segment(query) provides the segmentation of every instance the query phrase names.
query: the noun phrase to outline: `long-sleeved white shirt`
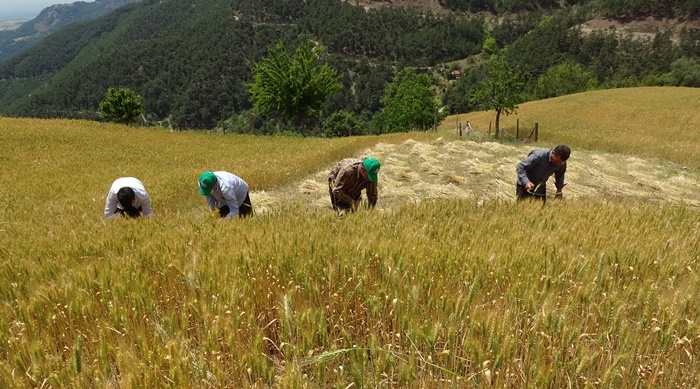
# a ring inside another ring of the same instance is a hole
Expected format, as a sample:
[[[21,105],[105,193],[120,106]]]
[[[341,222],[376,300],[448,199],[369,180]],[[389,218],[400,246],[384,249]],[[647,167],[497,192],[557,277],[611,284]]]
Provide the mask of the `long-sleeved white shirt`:
[[[213,172],[217,179],[217,184],[209,195],[206,196],[206,200],[211,211],[220,206],[228,205],[230,211],[225,218],[233,218],[237,216],[239,212],[239,208],[243,203],[248,193],[249,188],[247,183],[239,177],[231,173],[222,171]]]
[[[142,182],[136,178],[132,177],[123,177],[114,181],[107,196],[104,212],[107,219],[114,218],[117,208],[123,209],[117,198],[117,192],[124,187],[130,187],[135,193],[134,207],[138,208],[141,207],[144,217],[152,216],[153,212],[151,204],[151,200]]]

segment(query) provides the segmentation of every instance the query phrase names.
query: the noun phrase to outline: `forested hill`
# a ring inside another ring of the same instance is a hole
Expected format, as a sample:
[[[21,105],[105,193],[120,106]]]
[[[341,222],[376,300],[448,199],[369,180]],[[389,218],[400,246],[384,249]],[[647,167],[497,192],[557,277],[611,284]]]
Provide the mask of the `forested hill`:
[[[177,127],[211,128],[219,119],[252,108],[244,84],[252,80],[252,64],[267,54],[267,47],[282,41],[291,49],[304,39],[315,37],[328,50],[330,64],[344,74],[345,90],[334,98],[330,108],[347,108],[353,111],[377,111],[384,84],[392,78],[392,67],[398,64],[424,66],[467,57],[481,50],[482,24],[481,19],[427,16],[401,9],[384,9],[366,12],[363,8],[335,0],[295,1],[249,1],[190,0],[186,1],[146,1],[125,6],[98,20],[75,24],[51,35],[31,49],[0,64],[0,115],[51,117],[76,117],[93,115],[109,86],[128,86],[143,95],[145,112],[157,119],[170,117]]]
[[[69,24],[79,21],[90,20],[100,17],[123,5],[142,0],[97,0],[90,2],[80,1],[53,5],[44,9],[37,17],[23,24],[15,30],[0,31],[0,62],[32,46],[50,34]]]
[[[659,32],[653,39],[641,40],[606,30],[584,35],[579,25],[605,12],[601,8],[540,0],[516,2],[518,15],[487,24],[481,14],[464,13],[465,8],[475,13],[485,7],[497,13],[506,12],[495,1],[430,1],[422,3],[434,6],[434,12],[417,11],[413,8],[385,6],[390,2],[323,0],[147,0],[123,6],[96,20],[71,24],[52,34],[32,48],[0,63],[0,115],[38,117],[73,117],[96,118],[97,105],[109,87],[129,87],[143,96],[144,112],[150,121],[168,120],[174,127],[211,128],[223,119],[242,117],[252,107],[245,85],[253,80],[252,65],[267,54],[267,48],[280,42],[291,49],[309,38],[323,46],[327,54],[322,58],[342,75],[343,89],[333,95],[324,115],[343,110],[369,121],[382,107],[380,100],[386,84],[392,80],[395,70],[410,66],[434,76],[435,88],[454,112],[469,111],[469,88],[479,79],[478,56],[484,50],[507,61],[523,75],[526,88],[525,99],[548,97],[540,86],[542,78],[558,67],[572,68],[585,78],[584,86],[598,88],[671,83],[672,63],[684,59],[693,69],[700,59],[700,30],[690,29],[675,37]],[[463,69],[463,77],[449,83],[444,81],[456,67]],[[699,10],[670,9],[691,19]]]

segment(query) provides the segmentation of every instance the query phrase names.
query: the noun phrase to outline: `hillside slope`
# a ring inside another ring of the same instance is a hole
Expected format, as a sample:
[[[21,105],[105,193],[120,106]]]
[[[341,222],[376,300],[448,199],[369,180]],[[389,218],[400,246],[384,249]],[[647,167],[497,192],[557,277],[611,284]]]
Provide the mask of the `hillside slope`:
[[[78,1],[78,2],[56,4],[46,8],[35,18],[22,24],[16,29],[0,31],[0,62],[31,47],[42,40],[47,36],[70,24],[81,21],[93,20],[106,14],[123,5],[143,0],[96,0],[91,2]]]
[[[700,168],[700,132],[697,124],[700,120],[700,89],[680,87],[641,87],[602,90],[563,96],[520,104],[516,114],[501,117],[501,126],[505,138],[513,139],[519,122],[521,138],[531,133],[536,123],[539,127],[539,140],[550,144],[565,143],[589,150],[597,150],[648,158],[661,158],[695,170]],[[494,132],[495,112],[489,111],[450,116],[442,123],[440,129],[456,132],[458,122],[470,121],[472,127],[485,135],[491,127]]]
[[[0,118],[1,164],[6,168],[0,176],[0,326],[0,387],[257,387],[264,388],[343,387],[508,388],[613,387],[697,388],[700,384],[700,349],[692,344],[700,338],[698,176],[700,154],[689,155],[689,169],[658,158],[645,157],[663,146],[665,133],[650,132],[651,143],[630,136],[628,155],[609,153],[601,142],[588,149],[573,140],[564,200],[538,204],[514,203],[514,166],[533,147],[550,146],[558,137],[534,144],[465,140],[448,128],[432,132],[327,139],[239,135],[134,127],[90,121]],[[325,175],[336,160],[350,156],[374,155],[382,161],[378,207],[338,218],[330,208]],[[230,170],[250,182],[256,217],[224,221],[208,209],[196,186],[202,170]],[[152,198],[155,214],[150,218],[106,220],[103,213],[108,187],[119,176],[139,176]],[[597,127],[603,137],[618,131],[633,133],[638,119],[614,100],[640,100],[631,89],[590,95],[621,123],[619,128]],[[555,110],[563,125],[575,123],[582,103],[559,97],[535,105],[542,121]],[[676,132],[695,111],[667,108],[651,99],[642,100]]]
[[[51,35],[29,50],[0,63],[0,114],[21,117],[98,119],[97,106],[109,87],[129,87],[143,96],[146,121],[154,123],[168,123],[177,128],[209,129],[226,119],[248,122],[252,104],[246,85],[253,80],[253,65],[267,54],[266,48],[281,42],[290,50],[306,39],[312,39],[326,50],[321,60],[338,71],[342,78],[343,88],[332,96],[322,116],[308,124],[313,134],[321,134],[321,122],[338,111],[349,111],[368,123],[382,110],[381,98],[385,87],[393,79],[395,70],[408,66],[436,74],[435,88],[450,96],[466,97],[481,76],[476,59],[483,49],[485,13],[423,14],[401,8],[406,3],[381,1],[357,2],[323,0],[303,2],[235,0],[229,1],[199,0],[195,2],[149,1],[122,7],[97,20],[70,25]],[[511,65],[523,73],[526,83],[526,92],[531,94],[541,77],[552,68],[568,60],[577,60],[599,88],[626,85],[678,85],[678,79],[667,75],[673,63],[683,55],[694,59],[700,52],[690,33],[676,44],[663,34],[659,41],[630,42],[608,32],[589,38],[577,28],[590,15],[565,7],[550,15],[540,10],[489,24],[492,35]],[[459,61],[468,62],[471,74],[447,85],[442,83]],[[273,116],[259,119],[256,124],[268,134],[281,128]],[[442,101],[456,112],[473,110],[466,98]],[[411,2],[433,7],[444,2]],[[453,88],[461,79],[470,80],[461,88]]]

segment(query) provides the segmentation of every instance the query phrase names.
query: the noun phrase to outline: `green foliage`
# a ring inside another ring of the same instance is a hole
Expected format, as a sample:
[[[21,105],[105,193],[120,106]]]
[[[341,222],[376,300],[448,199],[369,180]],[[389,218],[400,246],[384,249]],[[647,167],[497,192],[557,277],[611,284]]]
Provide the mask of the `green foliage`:
[[[268,56],[254,66],[255,82],[247,85],[255,108],[263,115],[279,114],[285,120],[296,118],[302,120],[302,132],[306,137],[306,127],[305,120],[312,117],[319,116],[330,95],[342,87],[337,71],[324,64],[318,63],[322,49],[313,47],[313,42],[309,40],[297,48],[293,56],[288,54],[283,44],[279,43],[274,47],[269,48]]]
[[[548,0],[440,0],[440,3],[450,9],[458,11],[475,12],[490,12],[496,14],[500,14],[509,12],[513,13],[544,9],[555,9],[563,5],[571,5],[581,2],[577,0],[566,0],[562,1]]]
[[[693,59],[700,62],[700,29],[693,29],[683,28],[680,33],[680,40],[678,44],[680,53],[681,56],[685,56]]]
[[[428,66],[463,58],[478,53],[481,48],[481,28],[482,20],[478,18],[466,18],[449,15],[423,14],[402,8],[388,7],[367,12],[353,1],[321,0],[308,1],[305,19],[302,20],[304,32],[320,37],[325,47],[332,53],[341,53],[354,57],[365,57],[376,60],[394,62],[410,66]]]
[[[99,109],[101,117],[108,120],[118,122],[124,124],[131,124],[142,112],[142,98],[139,94],[128,88],[121,88],[115,89],[110,87],[107,92],[104,100],[99,103]]]
[[[470,98],[470,104],[481,109],[496,111],[495,129],[497,138],[499,135],[499,125],[500,115],[504,113],[508,115],[517,111],[518,105],[522,101],[523,81],[519,73],[511,69],[510,65],[502,59],[498,57],[491,57],[484,66],[482,70],[483,74],[476,90],[471,93]]]
[[[362,135],[365,133],[364,129],[366,125],[363,121],[351,113],[346,111],[338,111],[329,116],[323,123],[323,135],[326,137],[340,137],[358,135]]]
[[[503,54],[511,67],[522,74],[528,96],[533,96],[538,81],[550,67],[570,61],[578,62],[594,75],[600,87],[646,84],[671,71],[671,63],[683,56],[700,61],[700,31],[689,28],[682,32],[678,41],[671,41],[667,34],[659,34],[654,40],[638,41],[618,33],[582,35],[578,26],[593,14],[595,4],[589,1],[559,1],[564,8],[547,0],[443,0],[442,4],[457,9],[498,13],[504,9],[529,11],[501,18],[488,29],[491,39],[483,32],[484,18],[459,15],[424,13],[390,7],[374,8],[367,11],[352,1],[328,0],[234,0],[230,1],[198,0],[195,4],[185,1],[144,1],[124,6],[98,19],[66,26],[29,49],[0,63],[0,116],[95,118],[95,108],[109,86],[120,85],[136,90],[143,96],[145,116],[155,122],[168,118],[174,128],[214,128],[225,119],[253,108],[247,86],[254,78],[251,63],[259,62],[267,55],[266,48],[281,42],[287,47],[296,47],[310,36],[328,52],[324,60],[341,75],[343,88],[331,94],[324,110],[326,116],[338,111],[349,111],[367,121],[382,109],[381,99],[384,88],[392,79],[393,70],[409,66],[424,69],[472,58],[483,50]],[[461,92],[451,95],[449,105],[458,112],[472,109],[462,97],[469,85],[460,84]],[[275,132],[279,126],[276,118],[265,117],[274,123],[256,124],[256,128]],[[322,117],[307,119],[310,133],[319,133]],[[691,1],[682,1],[672,8],[695,9]],[[294,125],[301,125],[301,120],[293,119]],[[664,10],[669,1],[660,1]]]
[[[534,88],[539,77],[543,74],[552,66],[575,58],[580,44],[580,38],[577,31],[574,27],[583,20],[563,13],[554,19],[546,15],[541,15],[535,27],[520,38],[510,44],[503,52],[503,57],[513,69],[518,69],[525,83],[525,90],[530,91]],[[530,19],[526,25],[533,26],[535,21]]]
[[[695,0],[596,0],[595,3],[599,10],[604,16],[620,18],[641,18],[654,15],[653,16],[660,19],[665,18],[688,17],[692,18],[700,15],[700,3]]]
[[[619,34],[614,29],[603,31],[596,31],[583,39],[577,54],[580,63],[584,64],[595,76],[601,86],[605,88],[627,86],[636,86],[638,80],[648,75],[661,74],[669,72],[671,62],[678,58],[679,53],[667,34],[659,34],[652,40],[641,40],[627,34]]]
[[[663,85],[672,86],[700,87],[700,63],[690,58],[683,57],[673,62],[671,65],[672,71],[661,77]]]
[[[528,32],[538,28],[541,22],[543,14],[542,12],[529,12],[515,15],[510,18],[505,18],[498,23],[490,25],[489,33],[496,39],[497,46],[501,47],[505,47],[516,41],[526,35]]]
[[[482,48],[482,52],[488,55],[493,55],[497,54],[498,50],[498,46],[495,38],[492,37],[490,32],[488,23],[486,21],[483,28],[484,38]]]
[[[592,74],[586,70],[581,64],[571,61],[567,61],[562,64],[551,67],[544,75],[539,78],[534,93],[536,99],[543,99],[590,90],[596,87],[596,82]]]
[[[416,73],[415,68],[405,68],[397,73],[393,81],[386,86],[381,102],[385,107],[375,119],[375,124],[380,132],[397,132],[428,128],[433,124],[435,107],[434,92],[430,89],[432,80],[426,75]]]
[[[450,111],[453,113],[464,113],[472,111],[475,107],[471,106],[469,99],[470,93],[474,90],[481,79],[482,73],[478,67],[472,66],[464,70],[458,78],[448,86],[447,90],[443,96],[442,103],[450,107]]]

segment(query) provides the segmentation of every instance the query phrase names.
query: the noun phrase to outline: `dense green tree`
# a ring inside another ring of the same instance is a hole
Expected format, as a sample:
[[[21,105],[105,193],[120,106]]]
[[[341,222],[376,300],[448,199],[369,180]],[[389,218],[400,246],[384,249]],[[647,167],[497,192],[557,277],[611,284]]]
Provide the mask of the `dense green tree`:
[[[115,89],[110,87],[107,92],[104,100],[99,103],[99,109],[101,117],[105,119],[125,124],[131,124],[142,112],[142,97],[134,91],[128,88],[119,88]]]
[[[596,82],[592,74],[586,70],[581,64],[572,61],[568,61],[558,65],[554,66],[547,70],[545,74],[539,78],[534,92],[536,99],[542,99],[581,92],[595,88]]]
[[[361,135],[365,134],[365,123],[355,115],[350,112],[344,111],[338,111],[329,116],[323,123],[323,134],[327,137],[341,137]]]
[[[512,69],[517,69],[522,76],[525,84],[525,90],[531,92],[534,88],[539,77],[545,73],[550,67],[575,58],[580,42],[577,28],[575,26],[581,21],[570,17],[565,13],[553,16],[542,16],[538,26],[505,48],[502,55]]]
[[[671,71],[661,77],[664,85],[673,86],[700,87],[700,63],[692,59],[686,57],[682,57],[671,64]]]
[[[482,52],[487,55],[493,55],[497,54],[498,50],[498,45],[495,38],[493,38],[490,32],[489,28],[489,24],[485,22],[483,28],[484,40],[482,46]]]
[[[463,70],[460,76],[453,82],[449,85],[443,97],[442,104],[448,106],[451,113],[466,113],[472,111],[474,107],[470,105],[469,97],[471,92],[475,89],[480,80],[480,76],[482,76],[484,72],[480,72],[478,67],[474,66]]]
[[[496,110],[495,129],[495,136],[499,138],[499,124],[501,113],[508,115],[517,111],[518,105],[522,100],[523,83],[522,78],[519,73],[511,69],[508,63],[502,59],[497,57],[493,57],[484,64],[482,70],[483,74],[476,90],[470,96],[470,103],[474,106],[486,110]]]
[[[385,107],[375,119],[375,124],[381,132],[397,132],[421,129],[426,130],[433,124],[435,106],[434,93],[431,89],[431,79],[426,75],[416,73],[416,68],[405,68],[397,73],[393,81],[386,86],[381,102]]]
[[[342,87],[337,71],[326,64],[319,63],[322,47],[314,47],[313,41],[309,40],[297,48],[293,56],[289,54],[282,43],[270,48],[268,57],[263,58],[261,62],[254,65],[255,81],[248,85],[255,109],[263,115],[278,114],[285,120],[297,119],[301,121],[303,136],[307,135],[307,120],[312,117],[319,116],[330,95]]]
[[[679,46],[680,56],[683,56],[700,61],[700,29],[693,29],[683,28],[680,33],[680,40],[678,46]]]
[[[346,62],[344,79],[347,83],[347,87],[337,93],[346,93],[351,95],[351,103],[345,108],[340,108],[353,112],[361,117],[366,121],[371,119],[372,116],[382,108],[381,101],[384,89],[387,83],[391,82],[393,75],[393,70],[389,63],[375,62],[371,62],[366,58],[362,57],[349,63]]]
[[[596,0],[595,4],[600,12],[605,16],[619,18],[634,18],[641,19],[648,16],[653,16],[660,18],[688,17],[693,18],[700,15],[700,3],[696,0]]]

